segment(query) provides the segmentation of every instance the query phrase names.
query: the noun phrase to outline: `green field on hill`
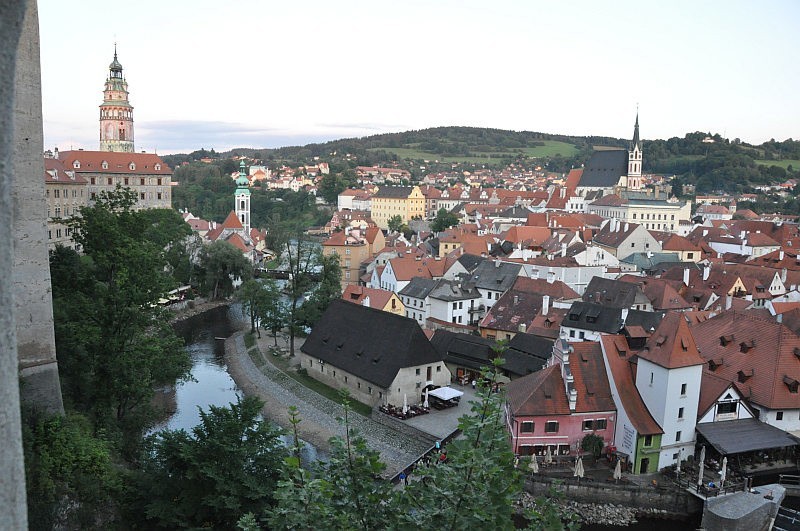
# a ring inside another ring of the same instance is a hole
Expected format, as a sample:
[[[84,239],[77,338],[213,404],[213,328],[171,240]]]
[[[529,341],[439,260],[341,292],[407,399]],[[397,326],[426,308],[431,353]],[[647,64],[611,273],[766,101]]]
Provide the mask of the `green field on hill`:
[[[496,164],[505,159],[514,158],[521,154],[533,158],[558,156],[571,157],[578,153],[578,148],[571,144],[559,141],[544,140],[542,146],[532,147],[487,153],[483,152],[475,152],[470,156],[450,156],[424,151],[414,147],[395,148],[391,147],[373,148],[369,151],[384,151],[394,154],[403,159],[437,161],[444,163]]]
[[[756,164],[767,166],[779,166],[787,169],[790,164],[795,170],[800,169],[800,160],[794,159],[782,159],[780,160],[755,160]]]

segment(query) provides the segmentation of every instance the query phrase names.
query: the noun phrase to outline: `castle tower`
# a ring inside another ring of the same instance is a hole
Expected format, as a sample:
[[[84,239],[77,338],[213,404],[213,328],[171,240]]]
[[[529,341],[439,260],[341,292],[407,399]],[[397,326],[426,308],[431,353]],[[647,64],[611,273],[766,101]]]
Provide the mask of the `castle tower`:
[[[122,73],[122,65],[118,62],[115,44],[114,58],[109,67],[109,75],[105,83],[104,100],[100,107],[100,151],[135,152],[134,143],[134,134],[132,113],[133,109],[128,100],[127,84]]]
[[[642,165],[642,151],[639,133],[638,110],[637,112],[633,137],[628,154],[628,160],[627,185],[629,190],[638,190],[642,188],[642,181],[641,177]]]
[[[250,238],[250,198],[249,179],[248,181],[244,160],[241,160],[240,165],[239,177],[236,180],[237,187],[235,193],[235,213],[244,228],[246,237]]]

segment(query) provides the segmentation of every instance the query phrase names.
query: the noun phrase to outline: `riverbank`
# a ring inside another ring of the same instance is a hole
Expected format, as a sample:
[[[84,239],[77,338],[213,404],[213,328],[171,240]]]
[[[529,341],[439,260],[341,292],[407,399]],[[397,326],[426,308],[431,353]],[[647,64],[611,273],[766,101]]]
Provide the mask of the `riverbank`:
[[[229,300],[209,300],[205,298],[198,298],[190,300],[184,301],[175,305],[167,307],[173,316],[170,320],[170,324],[174,324],[188,319],[213,309],[224,306],[230,306],[232,302]],[[232,322],[235,326],[240,323]],[[244,324],[236,327],[241,328]]]
[[[263,416],[288,430],[291,426],[288,409],[292,406],[296,407],[301,421],[298,427],[299,437],[326,452],[331,448],[329,439],[334,436],[344,436],[344,428],[339,419],[344,415],[342,406],[306,387],[290,377],[271,362],[268,348],[274,340],[264,333],[253,348],[245,348],[244,333],[238,332],[225,341],[225,360],[230,375],[244,393],[257,396],[264,401]],[[368,445],[380,453],[383,461],[387,464],[386,477],[392,477],[430,448],[429,443],[403,433],[354,412],[350,417],[350,427],[364,437]],[[300,348],[302,340],[297,339],[295,345],[296,350]],[[279,339],[279,346],[285,348],[285,339]]]

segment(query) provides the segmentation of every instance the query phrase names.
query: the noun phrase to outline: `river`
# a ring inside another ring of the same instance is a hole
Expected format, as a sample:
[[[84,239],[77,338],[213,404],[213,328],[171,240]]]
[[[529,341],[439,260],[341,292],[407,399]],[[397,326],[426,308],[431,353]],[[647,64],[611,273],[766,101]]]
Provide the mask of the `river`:
[[[223,306],[215,308],[176,323],[174,327],[178,336],[183,338],[192,361],[192,380],[178,384],[171,390],[166,393],[165,401],[172,402],[174,411],[167,420],[155,427],[154,431],[165,429],[175,430],[182,429],[190,432],[200,422],[199,407],[206,411],[212,406],[226,406],[240,398],[242,393],[228,373],[224,357],[224,339],[230,336],[241,326],[246,326],[240,305],[235,304],[230,307]],[[306,442],[301,457],[305,463],[327,458],[324,454]],[[284,443],[289,443],[289,437],[283,436]]]

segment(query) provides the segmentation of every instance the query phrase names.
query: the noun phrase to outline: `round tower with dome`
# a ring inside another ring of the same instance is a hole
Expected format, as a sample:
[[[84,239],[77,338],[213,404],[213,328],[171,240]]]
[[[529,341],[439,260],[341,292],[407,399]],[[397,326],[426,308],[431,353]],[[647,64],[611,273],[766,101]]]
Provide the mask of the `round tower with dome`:
[[[103,102],[100,106],[100,150],[116,152],[135,152],[134,143],[134,131],[132,113],[133,109],[128,100],[128,86],[123,76],[122,67],[118,60],[115,44],[114,58],[109,67],[109,75],[105,84]]]

